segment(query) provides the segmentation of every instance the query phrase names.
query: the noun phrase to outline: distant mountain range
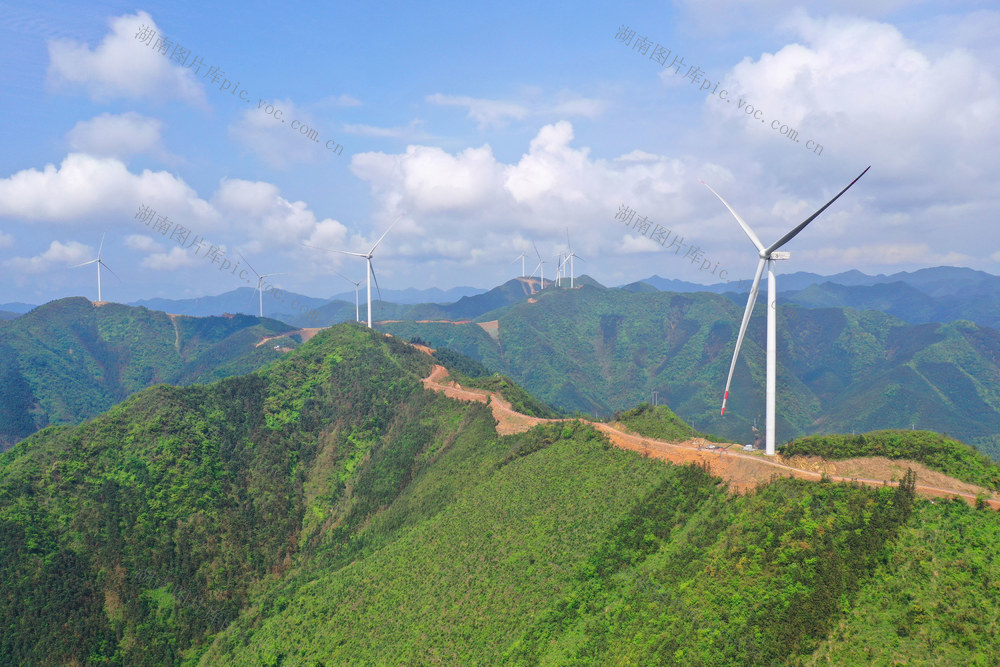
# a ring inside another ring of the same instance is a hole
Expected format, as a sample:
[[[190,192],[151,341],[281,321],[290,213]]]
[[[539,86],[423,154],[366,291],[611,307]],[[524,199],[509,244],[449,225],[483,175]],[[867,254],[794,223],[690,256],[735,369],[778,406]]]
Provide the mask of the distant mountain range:
[[[896,316],[908,323],[947,322],[964,319],[986,326],[1000,327],[1000,277],[971,269],[955,267],[934,267],[911,272],[872,276],[854,270],[827,276],[802,271],[778,276],[779,302],[812,307],[849,307],[861,310],[879,310]],[[468,287],[394,290],[386,289],[372,301],[375,320],[472,319],[521,299],[538,286],[538,278],[516,278],[490,290]],[[273,294],[264,294],[263,314],[297,327],[323,326],[355,319],[355,293],[349,290],[327,299],[278,290]],[[128,304],[174,314],[206,316],[234,313],[257,314],[260,303],[255,289],[244,287],[223,294],[189,299],[145,299]],[[632,292],[668,291],[680,293],[703,292],[734,295],[748,292],[750,279],[705,285],[655,275],[620,287]],[[23,303],[0,304],[0,319],[12,319],[34,307]],[[363,285],[360,294],[360,319],[367,320]],[[580,276],[577,283],[601,286],[598,282],[587,276]],[[759,298],[766,298],[763,289]]]
[[[480,316],[474,323],[385,322],[379,328],[396,336],[421,339],[433,347],[450,347],[515,380],[541,399],[560,409],[605,415],[650,400],[651,392],[699,430],[749,442],[754,419],[763,420],[765,310],[755,311],[735,376],[726,417],[719,415],[721,394],[743,308],[742,301],[707,293],[630,292],[587,286],[577,290],[548,289],[535,297]],[[840,307],[812,308],[779,305],[778,356],[778,442],[806,434],[917,427],[943,432],[975,444],[995,457],[1000,457],[1000,331],[968,322],[909,324],[889,314]]]
[[[157,383],[192,384],[250,372],[283,355],[272,344],[257,346],[263,337],[272,335],[284,350],[296,347],[300,341],[280,336],[292,328],[275,320],[244,316],[194,318],[187,316],[171,316],[161,312],[111,303],[95,306],[85,298],[75,297],[47,303],[12,321],[0,323],[0,451],[46,425],[78,422],[97,415],[140,390]]]

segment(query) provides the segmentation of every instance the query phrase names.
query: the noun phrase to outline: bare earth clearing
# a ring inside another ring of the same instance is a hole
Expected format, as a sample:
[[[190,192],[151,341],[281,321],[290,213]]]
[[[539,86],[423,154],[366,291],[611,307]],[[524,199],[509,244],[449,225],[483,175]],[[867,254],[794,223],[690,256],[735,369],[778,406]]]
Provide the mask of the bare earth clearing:
[[[628,431],[619,424],[587,422],[606,435],[615,446],[679,464],[692,463],[707,463],[712,474],[725,480],[733,492],[748,491],[778,475],[818,481],[825,473],[831,482],[859,482],[870,486],[895,485],[909,467],[917,474],[917,492],[924,496],[937,497],[957,496],[974,505],[977,493],[985,493],[989,507],[1000,510],[1000,497],[982,488],[950,477],[916,462],[904,460],[890,460],[882,457],[858,458],[841,461],[828,461],[819,457],[766,458],[762,453],[743,452],[738,444],[719,444],[717,449],[706,449],[711,443],[699,438],[673,443],[642,436]],[[488,403],[496,420],[498,434],[505,435],[523,432],[541,423],[570,420],[541,419],[518,413],[499,394],[479,389],[462,387],[449,378],[447,370],[442,365],[435,365],[430,375],[423,380],[424,387],[458,400]]]

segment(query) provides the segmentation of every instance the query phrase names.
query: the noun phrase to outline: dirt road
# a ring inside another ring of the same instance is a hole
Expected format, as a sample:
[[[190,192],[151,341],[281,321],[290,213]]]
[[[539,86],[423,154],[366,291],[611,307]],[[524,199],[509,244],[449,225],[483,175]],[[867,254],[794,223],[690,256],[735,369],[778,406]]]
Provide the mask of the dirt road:
[[[788,461],[766,458],[761,454],[732,450],[739,445],[716,445],[718,449],[708,449],[709,442],[698,438],[676,443],[668,442],[631,433],[619,424],[587,422],[607,436],[613,445],[677,464],[696,463],[708,465],[712,474],[725,480],[733,492],[748,491],[778,475],[818,481],[826,474],[829,480],[835,482],[857,482],[871,486],[894,485],[908,467],[917,473],[917,492],[928,497],[959,497],[974,505],[979,492],[985,493],[989,507],[1000,510],[1000,497],[986,490],[950,477],[916,462],[878,458],[860,458],[847,461],[826,461],[817,457],[798,457]],[[422,381],[425,387],[455,399],[488,403],[497,422],[497,434],[508,435],[523,432],[539,424],[570,420],[536,418],[516,412],[499,394],[480,389],[462,387],[448,377],[448,371],[441,365],[435,365],[430,375]]]

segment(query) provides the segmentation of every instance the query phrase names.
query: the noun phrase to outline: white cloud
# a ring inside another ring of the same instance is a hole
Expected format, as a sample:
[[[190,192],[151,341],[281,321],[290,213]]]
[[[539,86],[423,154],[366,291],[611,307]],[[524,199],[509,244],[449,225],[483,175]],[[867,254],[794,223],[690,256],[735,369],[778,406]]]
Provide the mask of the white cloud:
[[[183,220],[202,229],[218,226],[218,215],[208,203],[198,197],[196,192],[180,179],[170,173],[145,170],[140,174],[130,173],[125,165],[117,158],[99,158],[74,152],[68,155],[59,167],[49,164],[42,170],[26,169],[0,180],[0,215],[49,222],[74,222],[108,216],[132,218],[142,203],[176,220]]]
[[[155,253],[150,255],[142,260],[141,265],[145,268],[157,270],[173,270],[184,267],[193,266],[197,263],[197,257],[192,250],[186,250],[179,247],[174,247],[167,253]]]
[[[435,93],[426,97],[427,102],[438,105],[468,107],[468,117],[477,121],[479,129],[483,129],[494,126],[503,126],[511,119],[518,120],[526,118],[529,113],[528,109],[520,104],[484,99]]]
[[[994,68],[959,48],[934,56],[923,53],[893,26],[857,18],[815,20],[803,15],[792,22],[804,43],[790,43],[773,54],[766,53],[756,60],[744,59],[725,79],[725,86],[743,92],[756,109],[763,111],[763,124],[739,111],[736,103],[724,103],[710,95],[704,105],[714,122],[726,124],[723,133],[775,153],[810,156],[804,147],[810,138],[824,146],[822,160],[831,155],[858,156],[898,175],[924,175],[927,164],[951,164],[949,171],[965,178],[970,170],[995,171],[1000,161],[995,151],[982,151],[981,146],[1000,144],[1000,84],[993,72]],[[799,144],[779,135],[769,124],[775,120],[799,131]],[[950,178],[939,181],[945,186],[925,192],[925,196],[946,200]]]
[[[13,236],[0,231],[0,248],[8,247],[13,245],[14,240]]]
[[[147,153],[164,156],[166,152],[161,142],[162,121],[131,112],[118,115],[104,113],[88,121],[78,121],[67,135],[68,142],[72,150],[99,156],[112,156],[124,159],[134,154]]]
[[[328,155],[339,155],[326,149],[325,144],[331,137],[305,111],[299,108],[290,100],[264,100],[258,97],[229,128],[230,137],[237,141],[250,151],[260,160],[273,167],[281,169],[295,163],[305,163],[318,161]],[[266,113],[269,108],[273,108],[273,113]],[[310,131],[316,132],[310,137]]]
[[[81,89],[93,99],[99,101],[120,98],[143,99],[148,98],[164,100],[178,98],[200,106],[206,106],[205,95],[193,74],[187,69],[173,65],[167,57],[135,38],[143,25],[159,33],[159,29],[148,13],[140,11],[135,14],[117,17],[110,21],[110,33],[92,50],[88,45],[69,40],[55,40],[48,43],[50,62],[48,74],[49,83],[58,88]]]
[[[150,253],[163,251],[163,246],[155,241],[152,237],[141,235],[129,235],[125,240],[126,246],[131,249]]]
[[[955,251],[941,252],[933,250],[927,243],[884,243],[862,246],[852,246],[841,248],[825,248],[818,250],[804,250],[799,253],[804,260],[835,260],[846,266],[864,264],[892,265],[951,266],[968,266],[972,258],[967,255]]]
[[[58,241],[52,241],[48,249],[39,255],[29,258],[15,257],[5,261],[4,265],[16,271],[27,273],[41,273],[49,270],[55,266],[61,264],[69,265],[81,263],[96,257],[96,251],[88,246],[75,241],[71,241],[64,244]]]

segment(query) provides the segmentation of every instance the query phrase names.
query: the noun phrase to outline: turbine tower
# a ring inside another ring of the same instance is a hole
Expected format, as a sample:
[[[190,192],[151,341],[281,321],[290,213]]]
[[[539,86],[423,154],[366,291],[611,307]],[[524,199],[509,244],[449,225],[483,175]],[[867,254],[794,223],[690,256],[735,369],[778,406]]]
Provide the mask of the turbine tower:
[[[360,285],[362,281],[354,281],[339,273],[340,272],[334,272],[339,276],[351,283],[355,286],[356,314],[356,321],[360,323],[359,306],[359,293]]]
[[[535,271],[540,269],[540,286],[539,290],[544,289],[544,264],[548,262],[543,260],[534,242],[532,242],[534,249],[539,260],[539,264],[535,267]],[[532,274],[534,274],[534,269]]]
[[[338,250],[331,250],[323,248],[315,248],[312,246],[305,246],[317,249],[365,258],[367,263],[366,278],[367,276],[367,302],[368,318],[367,323],[369,328],[372,328],[371,280],[375,278],[376,289],[380,292],[372,265],[372,257],[375,250],[392,228],[406,212],[404,212],[397,217],[375,243],[367,253],[360,253]]]
[[[570,286],[572,290],[574,287],[575,265],[574,259],[578,257],[573,250],[569,238],[568,227],[566,231],[567,235],[567,243],[569,251],[566,257],[569,263],[570,277]],[[581,256],[580,260],[584,260]]]
[[[71,267],[69,268],[76,268],[94,263],[97,264],[98,303],[102,302],[101,268],[102,266],[114,275],[121,283],[121,280],[103,261],[101,256],[103,248],[103,243],[106,235],[106,231],[102,236],[102,237],[97,258]]]
[[[243,261],[257,277],[257,283],[256,290],[259,296],[259,317],[263,319],[262,298],[262,283],[265,278],[280,275],[285,275],[284,273],[260,274],[252,267],[242,254],[239,254]]]
[[[522,251],[521,255],[513,260],[511,263],[514,263],[520,259],[522,263],[522,272],[521,277],[526,277],[525,261],[526,251]]]
[[[766,265],[768,271],[768,296],[766,362],[766,404],[765,449],[767,455],[773,456],[775,452],[775,426],[776,418],[775,407],[776,385],[776,285],[774,267],[775,260],[790,259],[790,253],[777,251],[793,238],[852,186],[870,169],[870,165],[864,171],[827,203],[806,219],[767,248],[763,245],[750,227],[719,194],[702,181],[722,202],[735,218],[758,251],[759,260],[736,343],[726,384],[721,412],[724,416],[726,403],[737,359],[756,300],[763,271]]]

